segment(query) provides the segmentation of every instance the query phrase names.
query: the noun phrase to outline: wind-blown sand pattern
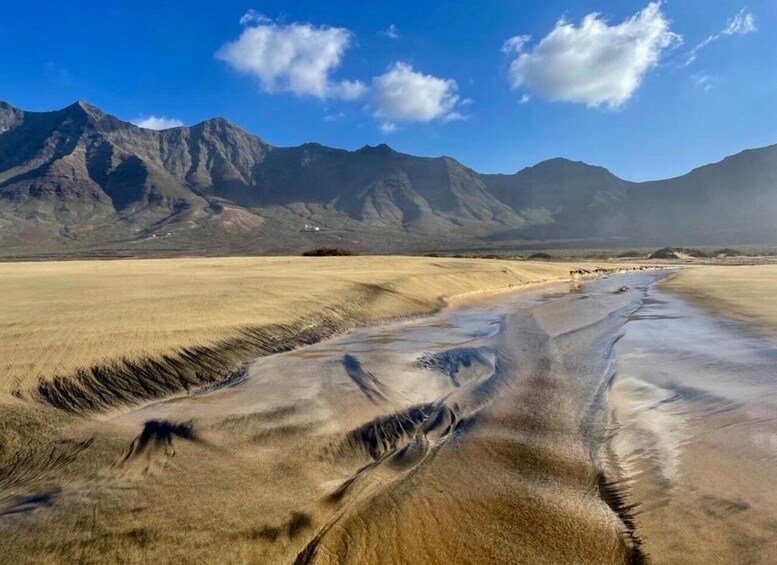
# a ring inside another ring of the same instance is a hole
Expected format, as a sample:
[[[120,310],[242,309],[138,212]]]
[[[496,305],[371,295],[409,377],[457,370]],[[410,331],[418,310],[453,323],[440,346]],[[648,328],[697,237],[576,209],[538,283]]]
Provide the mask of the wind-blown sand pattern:
[[[583,295],[578,282],[571,285],[573,292],[553,297],[525,295],[486,307],[453,310],[431,319],[386,326],[255,361],[225,387],[91,418],[72,418],[54,436],[57,440],[43,465],[20,457],[4,476],[1,526],[0,551],[14,560],[111,560],[179,562],[414,562],[434,560],[555,563],[582,559],[616,563],[639,561],[640,553],[613,491],[603,476],[596,460],[604,422],[600,402],[610,376],[610,350],[626,317],[638,306],[639,292],[616,292],[622,284],[614,278],[597,291]]]
[[[108,402],[73,411],[33,392],[16,400],[17,420],[33,424],[37,441],[5,443],[6,464],[0,472],[0,555],[12,562],[309,563],[570,563],[711,562],[773,562],[775,555],[774,445],[774,349],[655,289],[662,272],[639,272],[590,281],[578,281],[445,310],[431,317],[385,324],[255,360],[209,385],[159,400]],[[108,397],[114,393],[95,387],[91,393]]]

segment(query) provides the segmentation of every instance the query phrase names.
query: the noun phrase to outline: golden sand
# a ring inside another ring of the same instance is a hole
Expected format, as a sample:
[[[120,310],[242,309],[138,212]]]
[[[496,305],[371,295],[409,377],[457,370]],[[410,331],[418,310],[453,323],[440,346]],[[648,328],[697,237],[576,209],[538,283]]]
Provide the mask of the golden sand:
[[[758,324],[760,328],[771,333],[777,333],[777,265],[749,265],[747,266],[708,266],[681,270],[674,274],[661,286],[666,289],[678,293],[692,302],[726,316],[750,324]]]
[[[580,264],[460,259],[372,256],[366,257],[296,258],[282,257],[50,262],[0,264],[0,393],[34,384],[38,378],[71,374],[76,368],[112,363],[120,359],[154,358],[190,347],[208,346],[239,335],[244,329],[289,324],[317,317],[348,319],[362,323],[395,316],[428,313],[457,298],[509,290],[527,285],[564,279]],[[600,265],[582,264],[590,270]]]
[[[66,412],[49,407],[39,418],[34,444],[20,442],[6,467],[0,462],[0,555],[10,562],[237,563],[604,563],[616,565],[638,561],[640,554],[616,505],[617,493],[602,475],[595,457],[605,421],[596,416],[618,330],[640,303],[649,273],[627,279],[634,288],[624,290],[620,279],[558,285],[549,295],[518,296],[411,321],[368,328],[290,352],[258,358],[233,385],[109,411],[56,418]],[[519,280],[513,269],[534,269],[532,264],[407,260],[433,276],[396,277],[366,302],[377,312],[394,314],[437,305],[438,297],[489,288],[508,288]],[[569,266],[538,265],[531,277],[568,275]],[[45,406],[25,397],[18,404]]]

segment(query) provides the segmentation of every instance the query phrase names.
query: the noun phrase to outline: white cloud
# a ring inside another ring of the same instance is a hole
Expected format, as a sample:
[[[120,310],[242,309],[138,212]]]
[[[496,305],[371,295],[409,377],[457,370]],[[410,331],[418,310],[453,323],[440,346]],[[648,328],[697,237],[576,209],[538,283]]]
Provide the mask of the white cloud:
[[[610,25],[596,13],[588,14],[578,26],[563,20],[558,21],[554,29],[530,51],[523,52],[529,37],[517,36],[507,40],[502,50],[517,55],[510,65],[509,75],[513,89],[525,89],[537,96],[552,100],[586,104],[591,107],[606,106],[616,108],[628,101],[640,86],[647,72],[656,66],[663,50],[680,41],[681,37],[670,30],[670,24],[661,10],[661,2],[652,2],[641,11],[620,24]]]
[[[391,24],[387,29],[382,31],[378,33],[379,36],[384,37],[391,39],[399,39],[400,36],[398,32],[396,24]]]
[[[152,116],[138,118],[132,121],[133,124],[142,128],[157,130],[161,130],[184,126],[183,122],[177,119],[164,117],[157,117],[152,115]]]
[[[743,9],[727,22],[727,26],[722,33],[728,35],[732,35],[736,34],[743,35],[756,31],[755,18],[753,14],[749,13]]]
[[[250,11],[239,20],[245,27],[239,38],[222,46],[215,56],[240,71],[257,77],[263,89],[268,93],[289,92],[299,95],[308,95],[323,99],[336,98],[351,100],[361,97],[366,93],[366,86],[358,81],[333,82],[331,75],[341,64],[345,52],[351,44],[352,34],[347,29],[325,26],[314,26],[307,23],[277,24],[255,11]]]
[[[417,122],[429,122],[435,120],[453,121],[465,118],[456,109],[459,104],[459,97],[456,93],[458,87],[454,80],[438,78],[415,71],[407,63],[397,62],[383,75],[373,78],[370,97],[374,117],[384,121],[384,127],[393,127],[394,121]]]
[[[340,66],[354,36],[348,29],[302,23],[283,24],[273,21],[256,11],[250,9],[239,21],[245,28],[236,40],[225,44],[214,55],[239,71],[256,77],[266,93],[288,92],[323,99],[355,100],[366,97],[369,101],[367,106],[386,134],[397,130],[397,122],[410,122],[453,121],[467,119],[459,109],[472,101],[460,99],[457,93],[458,87],[455,81],[417,72],[409,64],[397,62],[384,74],[373,78],[369,86],[358,80],[335,80],[332,75]],[[399,38],[397,27],[393,24],[378,34],[391,39]],[[328,112],[323,121],[330,122],[339,120],[343,113]]]
[[[338,112],[325,115],[324,120],[326,122],[334,122],[339,120],[345,117],[346,116],[345,112],[341,111]]]
[[[700,89],[706,92],[712,89],[712,77],[706,74],[702,73],[698,73],[691,76],[691,79],[695,87]]]
[[[259,24],[259,25],[272,23],[272,19],[257,11],[253,9],[250,9],[240,18],[239,23],[244,26],[252,24]]]
[[[531,35],[520,35],[519,36],[515,36],[509,39],[503,44],[501,51],[506,54],[521,53],[525,44],[531,40]]]
[[[393,122],[383,122],[380,126],[380,130],[384,133],[389,134],[393,133],[397,131],[397,125]]]
[[[757,31],[754,15],[743,9],[732,18],[728,20],[726,25],[719,33],[708,36],[705,40],[696,45],[690,52],[686,60],[685,65],[689,65],[695,61],[700,51],[707,46],[725,36],[744,35]]]
[[[355,100],[363,97],[368,91],[367,85],[357,80],[353,81],[347,80],[343,80],[336,84],[330,85],[329,90],[332,97],[340,98],[344,100]]]

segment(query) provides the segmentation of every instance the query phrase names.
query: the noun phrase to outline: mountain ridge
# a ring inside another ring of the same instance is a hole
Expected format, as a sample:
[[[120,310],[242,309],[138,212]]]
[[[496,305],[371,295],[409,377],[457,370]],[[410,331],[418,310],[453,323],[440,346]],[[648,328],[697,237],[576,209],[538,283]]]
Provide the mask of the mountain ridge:
[[[310,142],[290,147],[276,147],[225,119],[215,117],[193,125],[153,131],[121,120],[80,99],[67,107],[49,112],[27,112],[0,101],[0,243],[6,255],[78,253],[90,250],[131,254],[270,253],[295,252],[318,243],[349,245],[368,252],[394,252],[547,242],[551,244],[619,242],[756,243],[777,241],[777,229],[770,220],[777,211],[777,144],[744,151],[670,179],[634,183],[620,178],[605,168],[557,156],[509,174],[481,174],[449,156],[421,157],[399,152],[384,143],[349,151]],[[322,229],[312,236],[303,225],[313,223]]]

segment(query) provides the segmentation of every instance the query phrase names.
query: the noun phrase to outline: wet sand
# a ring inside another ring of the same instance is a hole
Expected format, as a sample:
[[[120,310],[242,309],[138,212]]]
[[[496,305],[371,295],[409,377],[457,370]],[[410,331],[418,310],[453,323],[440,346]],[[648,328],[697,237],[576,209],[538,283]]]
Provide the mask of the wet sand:
[[[636,531],[653,563],[777,563],[777,341],[739,322],[729,321],[678,299],[663,286],[652,288],[642,307],[625,327],[625,336],[616,346],[617,377],[608,398],[611,411],[612,454],[627,485],[628,501],[635,505]],[[665,287],[674,290],[674,284]]]
[[[627,524],[612,506],[614,500],[597,461],[605,420],[601,404],[611,373],[611,350],[627,317],[639,307],[642,290],[617,291],[625,282],[616,277],[586,285],[565,285],[554,293],[523,294],[485,306],[451,310],[429,319],[377,328],[253,362],[230,386],[76,423],[62,434],[74,451],[60,467],[15,485],[16,492],[2,500],[0,551],[18,562],[48,560],[72,561],[251,562],[517,562],[549,563],[589,561],[619,563],[638,561],[639,553]],[[647,285],[655,273],[627,279],[635,287]]]
[[[569,278],[575,268],[619,270],[618,264],[566,263],[413,257],[252,257],[22,263],[0,263],[0,487],[30,473],[28,467],[45,470],[61,431],[79,419],[224,384],[246,361],[313,343],[370,323],[431,313],[450,305],[494,294],[507,293]],[[68,446],[64,457],[70,458],[72,449]]]
[[[15,474],[0,476],[0,555],[12,562],[309,563],[640,563],[648,556],[653,562],[773,562],[777,506],[774,499],[775,449],[773,346],[654,288],[663,273],[647,272],[574,283],[448,310],[427,318],[371,328],[289,352],[257,359],[223,384],[212,389],[75,420],[61,429],[58,446],[38,468],[21,460]]]

